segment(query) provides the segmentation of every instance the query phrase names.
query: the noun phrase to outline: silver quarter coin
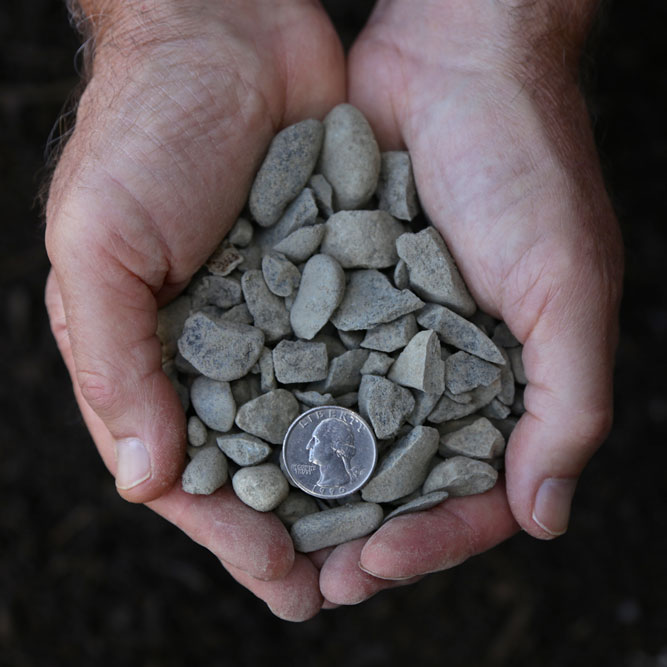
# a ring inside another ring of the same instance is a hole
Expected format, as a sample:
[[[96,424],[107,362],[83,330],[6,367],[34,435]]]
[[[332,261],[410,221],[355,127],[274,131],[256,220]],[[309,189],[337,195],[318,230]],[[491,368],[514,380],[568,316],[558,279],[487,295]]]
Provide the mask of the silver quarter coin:
[[[302,414],[291,424],[284,438],[282,457],[283,468],[295,485],[310,495],[320,498],[336,499],[355,493],[370,479],[377,461],[377,444],[371,428],[361,416],[349,409],[335,406],[324,406],[310,409]]]

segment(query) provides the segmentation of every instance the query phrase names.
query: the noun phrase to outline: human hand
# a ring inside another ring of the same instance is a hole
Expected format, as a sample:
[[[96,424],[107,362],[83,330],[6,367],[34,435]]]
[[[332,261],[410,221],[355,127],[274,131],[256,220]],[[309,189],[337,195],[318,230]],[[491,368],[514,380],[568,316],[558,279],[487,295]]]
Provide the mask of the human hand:
[[[393,582],[451,567],[507,538],[519,527],[538,538],[552,538],[566,531],[576,479],[610,427],[613,358],[617,334],[617,312],[621,289],[622,253],[619,233],[601,176],[584,102],[577,86],[577,60],[596,3],[560,0],[510,7],[511,3],[441,0],[416,6],[404,0],[381,0],[349,56],[349,100],[368,117],[384,150],[406,147],[410,152],[422,207],[443,235],[481,309],[505,321],[523,345],[523,358],[528,381],[524,397],[526,411],[512,434],[506,451],[506,488],[501,484],[485,495],[451,499],[430,511],[394,518],[370,537],[333,550],[322,567],[320,583],[324,597],[332,603],[355,604]]]
[[[47,286],[46,299],[53,331],[73,382],[75,394],[88,428],[124,499],[147,504],[213,552],[234,577],[265,601],[276,615],[298,621],[313,615],[321,606],[317,568],[304,555],[295,555],[289,535],[274,514],[260,514],[242,504],[227,487],[210,497],[187,495],[178,483],[184,462],[185,420],[177,395],[161,368],[160,344],[156,336],[157,308],[176,296],[213,251],[242,208],[254,174],[273,135],[281,127],[308,117],[321,117],[344,98],[344,70],[341,46],[324,12],[310,0],[259,0],[219,3],[195,0],[179,3],[90,2],[81,4],[91,20],[96,47],[92,75],[78,107],[76,126],[57,166],[48,199],[46,244],[53,267]]]

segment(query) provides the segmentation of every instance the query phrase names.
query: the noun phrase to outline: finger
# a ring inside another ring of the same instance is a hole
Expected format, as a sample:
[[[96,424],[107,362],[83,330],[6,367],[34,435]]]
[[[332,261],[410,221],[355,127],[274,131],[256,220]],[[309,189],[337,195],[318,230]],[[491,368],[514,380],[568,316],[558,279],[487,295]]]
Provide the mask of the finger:
[[[489,549],[515,533],[518,528],[506,500],[504,484],[500,480],[492,490],[484,494],[459,498],[450,498],[442,504],[427,511],[396,517],[384,524],[368,541],[362,549],[359,561],[363,570],[378,578],[394,580],[400,580],[450,568],[463,562],[472,556]]]
[[[283,578],[272,581],[263,581],[255,579],[242,570],[230,564],[223,561],[223,565],[238,582],[264,601],[275,615],[286,621],[301,622],[309,619],[316,615],[322,606],[323,600],[318,587],[318,571],[306,556],[298,554],[295,559],[293,568]]]
[[[306,554],[316,568],[320,571],[330,554],[334,551],[335,547],[328,547]]]
[[[383,590],[413,583],[418,581],[419,577],[411,577],[403,581],[395,581],[378,578],[360,568],[359,564],[362,552],[369,538],[361,538],[338,546],[331,554],[324,564],[320,573],[320,589],[326,600],[336,605],[355,605],[360,603]]]
[[[283,577],[291,569],[294,559],[293,545],[287,531],[274,515],[259,513],[240,502],[228,487],[211,496],[198,496],[184,493],[177,484],[159,499],[149,504],[152,509],[180,528],[194,540],[215,554],[218,558],[246,571],[254,578],[269,579]],[[74,374],[73,360],[65,323],[65,318],[54,273],[47,280],[46,301],[52,328],[61,353],[70,374]],[[100,451],[106,465],[113,472],[115,461],[113,454],[113,438],[103,421],[84,400],[75,382],[74,391],[85,422]]]

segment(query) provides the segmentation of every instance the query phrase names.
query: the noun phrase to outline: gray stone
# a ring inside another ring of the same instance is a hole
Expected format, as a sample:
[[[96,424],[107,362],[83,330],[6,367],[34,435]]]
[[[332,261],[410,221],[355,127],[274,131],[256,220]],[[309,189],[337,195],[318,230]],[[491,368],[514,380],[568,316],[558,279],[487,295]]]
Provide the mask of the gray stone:
[[[265,440],[272,444],[281,444],[287,430],[292,422],[299,415],[299,405],[292,393],[284,389],[277,389],[261,395],[245,403],[238,409],[235,422],[240,429]]]
[[[423,490],[424,494],[439,490],[447,491],[450,496],[464,496],[483,493],[492,488],[497,481],[498,473],[492,466],[485,462],[461,456],[455,456],[435,466],[424,483]]]
[[[515,383],[510,358],[505,349],[501,347],[499,349],[504,359],[505,363],[501,368],[501,373],[500,377],[501,383],[501,390],[498,395],[498,400],[508,406],[511,406],[514,400],[515,392]]]
[[[470,424],[450,433],[444,434],[440,440],[439,454],[444,457],[455,455],[461,455],[478,459],[492,459],[502,454],[505,447],[505,441],[500,431],[485,417],[480,417]]]
[[[290,322],[296,336],[308,340],[312,339],[325,325],[340,303],[345,291],[345,276],[340,264],[333,258],[321,253],[310,258],[304,267],[300,286],[294,303],[290,312]]]
[[[264,393],[261,389],[261,382],[259,377],[252,375],[247,375],[240,379],[230,383],[230,386],[237,406],[240,406]]]
[[[340,340],[343,344],[347,350],[355,349],[359,348],[362,341],[365,335],[365,331],[338,331],[338,336]]]
[[[378,439],[394,437],[414,408],[414,399],[409,390],[398,385],[383,377],[371,375],[363,375],[360,383],[358,400],[360,413],[371,423]]]
[[[241,258],[241,262],[236,266],[241,273],[251,270],[259,270],[261,267],[261,262],[264,250],[265,249],[256,243],[254,243],[244,248],[240,248],[238,252]]]
[[[337,405],[337,402],[330,393],[325,394],[315,391],[305,391],[293,390],[294,395],[300,402],[309,407],[317,407],[333,405]]]
[[[409,287],[409,274],[407,265],[403,259],[399,259],[396,265],[394,270],[393,277],[394,284],[396,288],[401,290],[405,289]]]
[[[233,434],[216,436],[216,444],[226,456],[240,466],[245,466],[256,465],[265,461],[272,454],[272,448],[264,441],[251,435],[244,433],[237,433]]]
[[[438,424],[447,421],[459,419],[475,412],[478,408],[475,404],[471,402],[467,404],[460,403],[453,400],[444,394],[439,399],[433,410],[427,417],[427,421]]]
[[[267,392],[277,388],[277,384],[275,374],[272,351],[265,347],[258,361],[260,374],[260,387],[262,392]]]
[[[158,310],[157,321],[157,335],[161,343],[162,355],[162,360],[165,361],[172,358],[176,355],[178,349],[177,344],[178,339],[181,335],[186,320],[190,314],[191,308],[191,298],[187,295],[182,295],[173,300],[172,302]]]
[[[243,263],[244,257],[242,253],[236,247],[232,245],[228,239],[224,239],[220,245],[208,259],[204,265],[212,274],[224,277],[228,275]]]
[[[496,419],[503,419],[507,417],[511,414],[511,410],[509,406],[500,401],[498,398],[495,398],[480,410],[480,412],[484,417]]]
[[[380,462],[376,471],[370,480],[362,489],[362,498],[367,501],[374,502],[388,502],[407,495],[413,492],[422,485],[429,471],[429,463],[438,450],[439,433],[435,428],[424,426],[416,426],[409,433],[394,444]]]
[[[410,387],[431,394],[441,394],[445,387],[445,363],[441,358],[440,344],[437,335],[434,331],[427,330],[418,332],[410,341],[400,354],[392,366],[387,377],[394,382],[403,386]]]
[[[257,245],[265,250],[274,247],[293,233],[316,222],[318,210],[312,189],[306,188],[299,195],[287,208],[276,224],[270,228],[262,231],[257,235]]]
[[[211,494],[224,485],[228,476],[228,468],[227,461],[223,453],[216,447],[207,446],[195,450],[194,456],[184,470],[181,481],[182,487],[185,492],[190,494],[207,495]]]
[[[347,210],[359,208],[368,201],[375,191],[379,176],[381,159],[379,149],[371,128],[362,113],[349,104],[340,104],[330,111],[324,120],[325,132],[319,163],[319,170],[332,186],[334,193],[334,203],[337,208]]]
[[[425,495],[419,496],[401,505],[387,515],[384,520],[384,523],[393,518],[399,516],[420,511],[424,511],[440,504],[450,496],[446,491],[434,491]]]
[[[219,308],[226,309],[230,308],[241,303],[242,298],[241,287],[239,281],[232,278],[215,275],[211,275],[202,278],[198,283],[192,294],[192,306],[193,310],[199,310],[205,305],[213,305]]]
[[[281,253],[291,261],[298,263],[307,261],[318,249],[324,236],[325,230],[325,224],[314,224],[314,225],[301,228],[295,231],[272,247],[274,250]]]
[[[392,352],[405,347],[418,331],[415,316],[410,313],[385,324],[381,324],[371,328],[367,331],[365,337],[361,343],[361,347],[384,352]]]
[[[396,244],[398,254],[408,265],[410,286],[415,293],[428,301],[444,305],[464,316],[472,315],[476,307],[450,253],[438,231],[431,226],[415,234],[408,233],[398,237]]]
[[[202,313],[195,313],[186,320],[182,335],[177,344],[182,355],[186,359],[205,376],[220,381],[229,381],[243,377],[258,360],[264,345],[264,335],[261,330],[251,326],[234,322],[216,322]]]
[[[298,520],[308,515],[319,511],[317,504],[314,498],[298,490],[291,490],[286,499],[274,510],[277,517],[289,528]]]
[[[338,329],[346,331],[353,330],[368,329],[379,324],[390,322],[406,314],[419,309],[424,303],[409,290],[396,290],[391,284],[388,278],[377,270],[360,270],[352,272],[340,306],[334,313],[331,320]]]
[[[222,432],[229,431],[233,425],[236,412],[236,405],[228,382],[222,382],[201,376],[195,379],[190,389],[190,394],[192,405],[200,419],[210,428]]]
[[[351,408],[357,404],[358,400],[358,392],[349,392],[339,396],[335,399],[337,406]]]
[[[206,427],[199,417],[193,415],[188,419],[187,430],[188,443],[194,447],[200,447],[206,443],[208,433]]]
[[[270,145],[266,156],[256,176],[250,192],[249,205],[251,213],[260,226],[267,227],[277,222],[287,204],[295,198],[304,187],[312,173],[320,152],[324,131],[323,124],[319,120],[308,119],[285,128],[274,137]]]
[[[232,485],[238,498],[247,505],[260,512],[268,512],[279,506],[287,498],[289,491],[289,485],[279,467],[271,463],[265,463],[255,466],[243,467],[232,477]]]
[[[312,340],[315,342],[320,342],[324,343],[327,349],[327,354],[330,359],[345,353],[347,349],[338,336],[331,335],[323,330],[318,333]],[[336,331],[334,327],[331,328]]]
[[[253,318],[246,304],[242,303],[227,310],[221,313],[217,317],[218,321],[234,322],[251,325],[253,321]]]
[[[388,355],[381,352],[372,351],[368,355],[367,359],[364,363],[360,370],[361,374],[369,374],[381,376],[385,376],[394,362],[394,359]]]
[[[518,384],[525,385],[528,383],[524,368],[522,355],[523,347],[519,346],[520,347],[513,347],[506,350],[509,357],[515,380]]]
[[[506,323],[500,322],[494,327],[492,339],[495,344],[504,348],[510,348],[519,346],[520,342],[516,338],[509,329]]]
[[[333,214],[333,190],[330,184],[322,174],[314,174],[310,179],[308,183],[309,186],[313,191],[320,212],[326,219]]]
[[[321,380],[327,377],[328,367],[328,358],[325,344],[312,342],[283,340],[273,349],[273,362],[276,379],[283,384],[289,384]]]
[[[466,352],[461,351],[452,355],[445,360],[446,368],[447,390],[454,394],[458,394],[469,391],[481,386],[488,386],[500,377],[501,371],[499,367]]]
[[[290,532],[296,551],[307,553],[362,537],[374,531],[381,523],[383,519],[383,511],[379,504],[360,502],[343,505],[315,513],[310,514],[299,519],[292,525]]]
[[[504,364],[505,362],[501,352],[495,344],[474,324],[446,307],[435,304],[427,304],[417,315],[417,321],[423,328],[435,330],[443,342],[478,357],[497,364]]]
[[[238,248],[243,248],[249,245],[253,237],[253,227],[251,222],[245,218],[239,217],[227,236],[227,238],[231,244]]]
[[[254,326],[263,331],[267,342],[279,340],[291,334],[290,316],[283,301],[269,290],[261,272],[256,270],[251,270],[244,273],[241,283],[245,300],[249,310],[254,320]]]
[[[191,375],[200,375],[199,371],[188,361],[184,358],[180,352],[177,352],[173,359],[174,365],[177,371],[182,374]]]
[[[412,220],[417,214],[419,209],[416,188],[413,175],[411,161],[407,151],[389,151],[381,154],[381,169],[376,193],[379,201],[378,205],[380,209],[387,211],[397,218],[408,221]]]
[[[411,414],[408,416],[407,421],[411,424],[415,426],[423,424],[431,413],[440,399],[442,393],[431,394],[417,390],[412,391],[415,402],[415,406]]]
[[[307,388],[324,393],[327,392],[335,396],[356,390],[359,386],[361,378],[360,370],[367,358],[369,354],[368,350],[357,349],[347,351],[341,355],[332,359],[329,365],[328,373],[324,381]]]
[[[281,297],[286,297],[291,295],[297,290],[301,279],[301,275],[298,269],[282,254],[275,252],[270,252],[263,257],[262,262],[262,273],[267,286],[272,293]]]
[[[392,266],[398,261],[395,243],[397,238],[404,232],[403,225],[385,211],[370,210],[352,211],[345,210],[332,215],[325,224],[325,234],[320,251],[335,258],[345,269],[360,268],[380,269]]]
[[[474,324],[488,336],[491,337],[498,321],[492,316],[479,309],[477,309],[469,318],[472,323]]]
[[[490,420],[496,428],[500,431],[504,438],[507,443],[518,421],[517,417],[510,417],[502,419],[494,419]]]

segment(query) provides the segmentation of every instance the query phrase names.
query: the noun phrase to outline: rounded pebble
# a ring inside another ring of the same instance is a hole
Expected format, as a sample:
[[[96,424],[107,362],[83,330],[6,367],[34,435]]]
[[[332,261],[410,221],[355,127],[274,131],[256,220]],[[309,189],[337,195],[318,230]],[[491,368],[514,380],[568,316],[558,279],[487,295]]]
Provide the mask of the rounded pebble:
[[[289,485],[279,467],[271,463],[265,463],[260,465],[241,468],[233,477],[232,484],[236,494],[242,502],[260,512],[265,512],[273,510],[283,502],[289,493]]]

